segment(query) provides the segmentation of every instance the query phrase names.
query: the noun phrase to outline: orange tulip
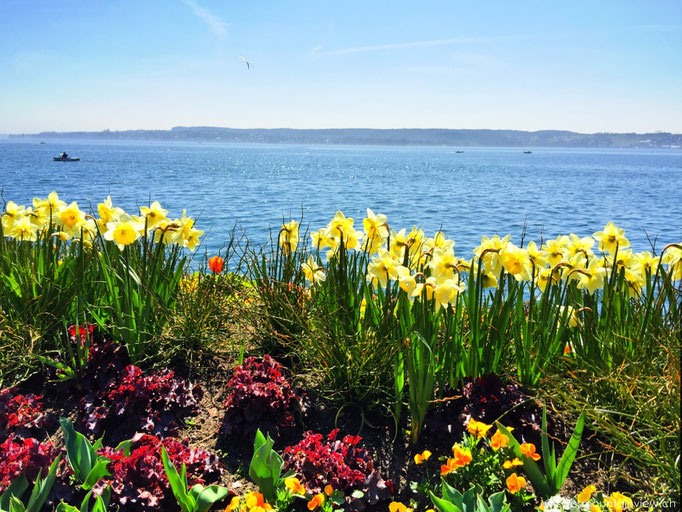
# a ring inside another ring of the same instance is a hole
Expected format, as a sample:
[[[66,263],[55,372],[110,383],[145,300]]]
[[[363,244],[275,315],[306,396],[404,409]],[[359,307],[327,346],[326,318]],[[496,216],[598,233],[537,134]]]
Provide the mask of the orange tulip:
[[[214,256],[209,259],[208,262],[209,269],[215,274],[217,274],[221,273],[223,269],[224,261],[220,256]]]

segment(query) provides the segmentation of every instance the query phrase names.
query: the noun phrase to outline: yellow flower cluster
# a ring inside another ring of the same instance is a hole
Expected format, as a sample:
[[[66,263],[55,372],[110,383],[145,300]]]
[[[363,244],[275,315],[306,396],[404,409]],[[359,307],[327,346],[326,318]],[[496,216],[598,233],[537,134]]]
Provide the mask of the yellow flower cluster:
[[[667,265],[673,280],[682,280],[682,244],[671,244],[665,250],[662,258],[647,252],[633,253],[624,231],[611,222],[591,237],[580,237],[574,234],[560,236],[539,246],[533,240],[523,248],[511,243],[511,236],[484,236],[471,259],[457,258],[454,252],[454,243],[439,230],[431,239],[420,229],[394,231],[389,229],[386,216],[367,209],[367,216],[363,221],[364,233],[354,228],[355,220],[338,211],[326,227],[312,233],[312,249],[327,250],[326,261],[333,259],[342,243],[346,249],[364,251],[373,258],[367,268],[367,280],[384,289],[390,281],[397,281],[402,289],[412,298],[424,296],[435,300],[436,310],[454,304],[465,289],[465,280],[460,278],[461,272],[478,271],[478,261],[482,264],[481,273],[484,288],[495,288],[503,270],[520,281],[533,281],[543,293],[549,282],[557,283],[561,280],[576,281],[578,289],[586,289],[591,294],[602,288],[613,269],[623,269],[629,292],[632,297],[639,297],[646,282],[647,272],[655,274],[660,261]],[[286,250],[294,250],[298,240],[298,224],[294,222],[282,226],[279,244]],[[315,283],[325,279],[324,271],[311,257],[302,265],[308,282]],[[575,325],[576,316],[570,311],[568,317],[571,326]],[[599,252],[595,254],[595,245]]]
[[[157,200],[148,207],[144,206],[140,207],[140,215],[130,215],[121,208],[113,206],[110,196],[97,206],[98,218],[81,211],[76,201],[67,205],[65,201],[61,200],[56,192],[51,192],[46,199],[34,198],[32,206],[18,205],[12,201],[7,202],[2,217],[2,227],[4,235],[17,240],[34,241],[49,231],[63,240],[83,238],[89,244],[100,232],[105,240],[112,241],[122,250],[124,246],[131,244],[144,235],[153,235],[154,241],[166,244],[177,244],[195,250],[203,231],[194,228],[194,220],[187,217],[185,211],[180,219],[171,220],[166,216],[167,210],[162,208]]]

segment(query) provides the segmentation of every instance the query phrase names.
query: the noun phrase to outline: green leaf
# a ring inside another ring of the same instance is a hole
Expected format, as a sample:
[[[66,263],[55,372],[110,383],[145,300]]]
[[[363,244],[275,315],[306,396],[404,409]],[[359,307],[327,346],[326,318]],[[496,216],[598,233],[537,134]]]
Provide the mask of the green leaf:
[[[87,476],[85,482],[83,482],[82,487],[85,490],[90,490],[99,480],[105,476],[111,476],[107,469],[107,465],[112,461],[104,457],[98,457],[97,461]]]
[[[39,512],[47,498],[54,484],[56,476],[57,467],[61,459],[61,454],[52,462],[47,477],[41,481],[40,476],[40,471],[34,485],[32,493],[28,502],[27,509],[28,512]]]
[[[254,482],[258,486],[260,491],[268,502],[275,502],[277,485],[280,479],[281,471],[283,464],[283,460],[277,452],[272,449],[274,442],[268,434],[267,439],[263,436],[262,432],[258,428],[254,441],[254,452],[249,469],[249,475]]]
[[[489,498],[490,508],[491,512],[506,512],[510,510],[511,505],[506,503],[506,499],[505,492],[503,491],[491,495]]]
[[[434,492],[429,491],[430,496],[432,502],[437,509],[441,512],[464,512],[463,510],[453,503],[445,500],[446,499],[439,498],[432,493]]]
[[[209,510],[214,503],[221,500],[227,496],[229,492],[227,488],[216,485],[212,485],[205,488],[199,485],[195,485],[190,492],[194,493],[196,487],[198,494],[195,496],[197,505],[197,512],[205,512]]]
[[[454,504],[459,508],[463,508],[463,495],[457,490],[446,482],[444,478],[441,479],[442,498]]]
[[[57,505],[55,512],[82,512],[77,508],[71,505],[62,502]]]
[[[9,503],[9,512],[25,512],[25,508],[23,504],[18,498],[14,496],[10,496]]]
[[[60,418],[60,423],[64,434],[68,460],[71,467],[80,483],[84,483],[94,464],[97,459],[97,454],[90,443],[85,436],[75,431],[72,422],[65,418]]]
[[[9,508],[10,499],[12,496],[21,497],[29,486],[28,482],[23,474],[21,474],[13,480],[6,490],[0,495],[0,511],[4,512],[8,510]]]
[[[178,504],[183,512],[196,512],[196,503],[193,497],[188,495],[186,485],[182,480],[175,467],[170,461],[164,446],[162,449],[161,454],[164,467],[170,486]],[[183,464],[183,474],[185,471],[183,462]]]
[[[585,416],[582,412],[576,424],[574,431],[562,456],[557,466],[556,479],[557,491],[560,489],[568,474],[577,454],[584,427]]]

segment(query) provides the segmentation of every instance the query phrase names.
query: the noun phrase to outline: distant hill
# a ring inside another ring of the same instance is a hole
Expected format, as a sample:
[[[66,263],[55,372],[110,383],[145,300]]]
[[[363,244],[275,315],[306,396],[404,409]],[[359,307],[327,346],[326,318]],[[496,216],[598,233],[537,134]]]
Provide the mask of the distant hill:
[[[139,130],[87,132],[43,132],[35,134],[11,134],[10,138],[25,137],[47,139],[79,138],[84,139],[107,140],[182,141],[200,141],[254,143],[347,144],[415,146],[415,145],[470,147],[480,146],[515,147],[579,147],[612,148],[680,148],[682,144],[682,135],[662,132],[641,134],[631,133],[603,133],[585,134],[568,131],[546,130],[531,132],[515,130],[453,129],[240,129],[213,127],[175,127],[170,130]]]

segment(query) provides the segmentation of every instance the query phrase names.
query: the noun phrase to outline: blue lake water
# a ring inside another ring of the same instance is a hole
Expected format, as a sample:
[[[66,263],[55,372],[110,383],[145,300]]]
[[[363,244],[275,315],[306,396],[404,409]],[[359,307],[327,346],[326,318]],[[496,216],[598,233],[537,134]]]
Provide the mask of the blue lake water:
[[[241,225],[251,240],[259,244],[267,240],[269,226],[278,229],[282,219],[303,217],[313,230],[325,225],[338,209],[355,218],[359,229],[367,207],[388,216],[391,228],[420,226],[430,235],[440,227],[456,242],[456,254],[467,257],[483,235],[512,233],[512,240],[518,243],[525,220],[528,240],[547,239],[572,232],[586,237],[612,220],[625,229],[635,251],[651,249],[646,234],[659,240],[656,247],[682,240],[682,152],[678,150],[534,149],[530,155],[517,148],[464,148],[463,154],[450,147],[387,147],[128,142],[59,141],[41,145],[36,141],[7,140],[0,142],[0,185],[5,199],[29,205],[34,196],[43,197],[55,189],[65,201],[77,201],[83,210],[111,195],[114,204],[135,212],[136,207],[158,199],[174,218],[186,208],[190,216],[199,217],[197,228],[207,231],[203,246],[213,253],[224,243],[236,222]],[[65,151],[82,159],[79,163],[53,162],[51,157]]]

